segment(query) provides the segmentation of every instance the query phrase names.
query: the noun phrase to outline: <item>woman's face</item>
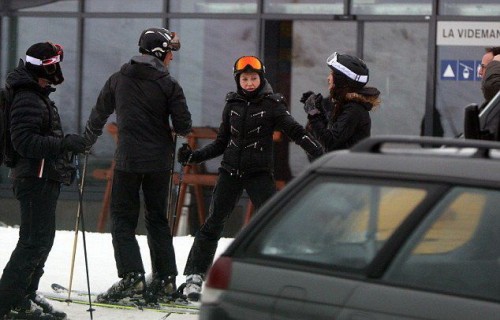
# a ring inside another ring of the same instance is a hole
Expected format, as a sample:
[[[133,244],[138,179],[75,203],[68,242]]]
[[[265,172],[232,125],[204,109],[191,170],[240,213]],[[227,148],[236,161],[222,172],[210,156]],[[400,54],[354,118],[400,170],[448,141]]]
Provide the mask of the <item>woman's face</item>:
[[[335,86],[334,81],[334,74],[332,70],[329,75],[327,79],[328,81],[328,87],[329,91],[332,91],[333,90]]]
[[[241,88],[249,92],[251,92],[257,89],[260,85],[260,77],[258,73],[256,72],[243,72],[240,76],[239,81]]]

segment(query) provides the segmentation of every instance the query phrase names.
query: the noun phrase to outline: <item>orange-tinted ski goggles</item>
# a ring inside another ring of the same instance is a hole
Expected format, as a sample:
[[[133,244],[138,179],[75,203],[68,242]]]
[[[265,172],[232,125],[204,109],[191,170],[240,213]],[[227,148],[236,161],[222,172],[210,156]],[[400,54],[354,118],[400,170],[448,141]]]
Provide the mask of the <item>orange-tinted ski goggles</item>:
[[[259,72],[265,72],[265,68],[261,61],[256,57],[254,56],[245,56],[238,58],[235,63],[233,69],[233,73],[239,73],[249,69]]]

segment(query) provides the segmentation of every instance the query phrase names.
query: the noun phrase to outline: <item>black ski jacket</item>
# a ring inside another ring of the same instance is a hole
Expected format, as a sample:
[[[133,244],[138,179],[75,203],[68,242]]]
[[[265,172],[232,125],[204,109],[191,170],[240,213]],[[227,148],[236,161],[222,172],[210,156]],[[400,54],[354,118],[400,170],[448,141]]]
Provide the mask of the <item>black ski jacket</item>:
[[[311,158],[316,158],[323,154],[322,146],[315,139],[311,137],[301,125],[295,121],[288,111],[284,97],[278,93],[273,93],[271,86],[266,82],[263,88],[254,99],[235,92],[229,92],[226,97],[226,102],[223,112],[220,126],[217,137],[213,142],[193,152],[191,162],[201,162],[223,154],[221,167],[233,175],[241,176],[258,172],[273,172],[273,131],[279,130],[286,134],[289,138],[304,149]]]
[[[373,105],[367,103],[363,103],[355,101],[350,101],[343,106],[342,111],[335,121],[328,119],[326,115],[322,113],[317,114],[312,116],[308,116],[309,124],[313,134],[320,142],[323,146],[326,152],[343,149],[348,149],[363,139],[369,137],[371,133],[371,119],[369,113]]]
[[[111,113],[116,112],[118,132],[118,141],[115,153],[116,169],[129,172],[142,173],[168,170],[172,168],[172,155],[175,148],[169,118],[171,118],[173,129],[178,135],[187,135],[191,130],[192,122],[183,91],[178,82],[170,75],[168,70],[159,59],[149,55],[133,56],[130,61],[122,66],[121,70],[110,76],[100,93],[95,106],[92,110],[86,126],[85,137],[93,144],[102,133],[102,129]]]
[[[37,80],[27,71],[22,60],[19,66],[8,74],[6,82],[11,85],[15,92],[11,107],[11,138],[12,144],[17,154],[17,161],[10,174],[11,178],[39,177],[57,181],[69,185],[74,178],[75,168],[71,161],[71,155],[62,149],[62,140],[64,136],[58,111],[53,101],[49,98],[49,94],[56,89],[51,87],[43,88],[38,85]]]

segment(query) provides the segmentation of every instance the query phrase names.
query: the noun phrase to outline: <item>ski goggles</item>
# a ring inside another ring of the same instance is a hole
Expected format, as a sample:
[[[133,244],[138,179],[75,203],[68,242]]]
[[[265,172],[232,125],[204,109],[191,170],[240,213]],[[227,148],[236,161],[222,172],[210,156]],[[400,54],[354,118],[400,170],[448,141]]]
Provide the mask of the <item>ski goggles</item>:
[[[247,69],[252,69],[256,71],[263,72],[265,72],[265,68],[261,61],[256,57],[254,56],[243,56],[238,59],[235,63],[233,69],[233,73],[237,73],[245,71]]]
[[[168,50],[169,49],[172,51],[178,51],[180,48],[181,47],[180,40],[176,32],[171,32],[171,37],[172,37],[168,46]]]
[[[26,55],[26,62],[28,62],[34,65],[41,66],[46,66],[55,64],[63,61],[64,54],[63,51],[63,46],[58,44],[54,44],[50,43],[55,53],[55,55],[49,58],[45,59],[40,59],[30,56]]]
[[[349,78],[357,82],[364,83],[366,84],[368,81],[368,76],[366,75],[359,75],[354,72],[339,62],[338,63],[338,58],[339,54],[335,51],[333,54],[328,57],[326,63],[331,67],[337,70]]]

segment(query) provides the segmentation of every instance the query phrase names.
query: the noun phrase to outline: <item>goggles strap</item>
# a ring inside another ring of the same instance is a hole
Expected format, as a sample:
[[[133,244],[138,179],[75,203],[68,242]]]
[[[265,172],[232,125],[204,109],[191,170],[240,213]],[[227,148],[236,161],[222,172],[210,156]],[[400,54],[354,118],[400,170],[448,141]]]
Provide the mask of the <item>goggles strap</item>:
[[[348,68],[338,62],[337,61],[337,54],[336,52],[330,56],[327,60],[327,64],[336,69],[351,79],[357,82],[363,83],[367,83],[368,79],[368,76],[364,75],[359,75],[352,71]]]
[[[48,59],[42,60],[39,59],[28,55],[26,55],[26,62],[28,62],[34,65],[38,65],[38,66],[55,64],[60,62],[60,55],[55,56]],[[44,63],[45,61],[49,61],[48,63]]]

